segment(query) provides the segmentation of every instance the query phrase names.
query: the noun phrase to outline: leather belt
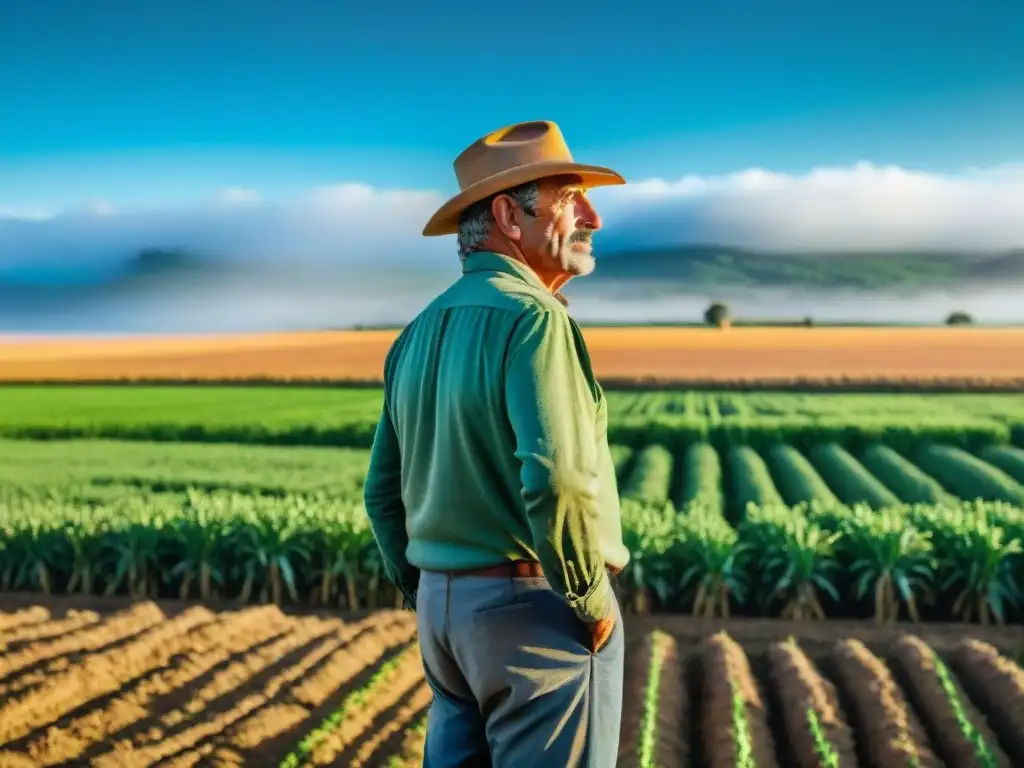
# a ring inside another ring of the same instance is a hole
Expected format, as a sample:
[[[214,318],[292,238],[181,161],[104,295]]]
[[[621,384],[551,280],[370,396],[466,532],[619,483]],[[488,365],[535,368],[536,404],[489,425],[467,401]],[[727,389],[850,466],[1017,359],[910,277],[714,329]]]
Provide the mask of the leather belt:
[[[475,569],[444,571],[445,575],[456,577],[462,576],[512,578],[539,578],[544,576],[540,563],[535,561],[510,561],[502,564]],[[610,566],[606,566],[608,571],[613,575],[617,575],[621,570]]]
[[[517,578],[536,578],[544,576],[540,563],[535,561],[510,561],[502,564],[482,568],[451,571],[445,571],[448,576],[475,576]]]

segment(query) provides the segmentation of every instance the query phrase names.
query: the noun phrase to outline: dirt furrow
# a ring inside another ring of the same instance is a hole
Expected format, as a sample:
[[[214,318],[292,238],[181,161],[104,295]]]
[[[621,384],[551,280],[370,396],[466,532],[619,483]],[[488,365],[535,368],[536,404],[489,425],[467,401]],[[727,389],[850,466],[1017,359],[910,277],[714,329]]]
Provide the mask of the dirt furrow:
[[[212,747],[205,750],[194,750],[158,764],[156,768],[192,768],[200,763],[200,761],[212,751]]]
[[[1024,766],[1024,669],[1002,654],[993,646],[978,639],[966,638],[956,645],[950,656],[950,662],[960,682],[973,702],[982,710],[999,739],[1000,745],[1016,765]]]
[[[0,631],[0,652],[5,652],[17,643],[27,643],[75,631],[87,626],[97,624],[101,618],[98,613],[91,611],[70,611],[65,618],[26,624]]]
[[[863,743],[871,765],[877,768],[941,768],[944,764],[931,749],[922,725],[904,697],[889,669],[859,640],[848,639],[838,642],[834,651],[834,661],[840,683],[853,703],[854,710],[851,714],[856,734]]]
[[[336,630],[341,623],[312,617],[296,619],[292,631],[266,645],[253,650],[219,671],[182,706],[162,715],[160,724],[169,729],[180,726],[197,717],[223,697],[233,693],[263,672],[277,664],[284,656],[301,648]]]
[[[758,768],[777,768],[776,756],[764,701],[743,648],[724,632],[719,632],[706,640],[701,654],[703,685],[703,716],[702,731],[704,742],[704,752],[709,768],[735,768],[739,766],[752,766]]]
[[[367,763],[367,768],[418,768],[423,765],[425,744],[429,713],[429,709],[420,714],[406,731],[395,754],[390,757],[383,755],[377,760]]]
[[[369,666],[377,664],[390,648],[394,648],[411,640],[416,634],[415,620],[401,621],[381,626],[370,633],[359,638],[334,654],[317,672],[307,678],[292,690],[292,699],[312,710],[322,705],[344,685]]]
[[[347,626],[331,646],[321,646],[316,669],[303,675],[302,681],[291,687],[286,696],[267,709],[274,709],[277,716],[272,716],[263,709],[228,731],[225,736],[232,747],[260,754],[282,752],[297,740],[297,727],[304,722],[306,731],[315,726],[324,714],[323,709],[332,697],[362,674],[367,673],[394,648],[400,646],[413,638],[416,631],[415,621],[407,613],[388,616],[383,622],[378,619],[377,625],[355,624]]]
[[[314,725],[309,722],[310,714],[308,709],[294,702],[276,702],[265,707],[230,729],[225,735],[231,748],[249,752],[257,750],[269,741],[295,732],[301,724]]]
[[[797,768],[822,768],[825,764],[822,757],[823,750],[832,753],[838,760],[837,768],[857,768],[857,759],[852,732],[841,709],[837,692],[832,683],[822,677],[811,661],[794,640],[770,645],[767,654],[771,678],[776,689],[787,739]]]
[[[620,753],[618,763],[626,768],[646,764],[684,766],[690,763],[690,750],[684,725],[689,714],[689,697],[676,639],[671,635],[658,630],[645,636],[641,648],[636,649],[641,655],[629,681],[630,697],[629,706],[638,710],[630,717],[628,734],[624,732],[620,738]]]
[[[85,629],[49,642],[38,643],[8,654],[0,655],[0,680],[4,680],[19,671],[63,655],[92,651],[124,640],[141,633],[167,618],[155,603],[145,602],[134,605],[122,612],[116,614],[95,627]]]
[[[631,642],[627,646],[624,665],[624,675],[623,700],[619,749],[616,764],[624,768],[632,768],[639,765],[640,745],[648,683],[649,671],[653,657],[653,647],[648,634]]]
[[[352,692],[343,701],[335,713],[340,713],[340,722],[318,741],[301,765],[350,765],[353,753],[367,733],[371,730],[377,715],[395,705],[404,693],[412,689],[423,677],[423,671],[418,643],[412,641],[392,662],[376,670],[364,687]]]
[[[51,617],[50,611],[44,607],[40,606],[32,606],[27,608],[22,609],[12,612],[0,612],[0,632],[5,632],[13,628],[44,622],[48,621]]]
[[[24,647],[31,643],[36,643],[47,638],[70,633],[81,628],[97,624],[101,618],[99,614],[91,611],[81,612],[69,610],[67,619],[41,622],[20,627],[0,636],[0,653],[9,652],[9,647],[20,645]],[[52,675],[68,668],[72,660],[71,656],[63,656],[52,660],[44,666],[35,665],[29,670],[16,675],[4,682],[0,682],[0,699],[9,698],[41,684]]]
[[[350,766],[364,761],[380,743],[379,736],[388,729],[395,719],[396,714],[425,680],[418,644],[414,643],[398,659],[397,667],[393,673],[387,674],[361,699],[354,701],[346,713],[343,729],[339,729],[333,736],[338,737],[337,741],[331,740],[337,752],[328,759],[328,763]]]
[[[194,749],[207,739],[225,731],[232,725],[272,700],[283,685],[302,675],[325,654],[324,647],[332,650],[337,641],[329,639],[319,644],[296,663],[288,663],[288,655],[333,633],[337,635],[344,626],[339,620],[306,617],[296,620],[296,630],[278,641],[257,650],[226,668],[192,698],[184,708],[164,716],[163,722],[168,725],[184,724],[188,720],[198,721],[170,735],[161,732],[152,743],[136,745],[124,742],[117,743],[112,750],[93,760],[95,768],[106,766],[150,765],[157,761],[175,757],[182,751]],[[271,678],[260,692],[246,693],[260,672],[280,665],[285,669]]]
[[[351,759],[345,764],[352,768],[370,768],[386,765],[388,759],[395,750],[389,745],[408,731],[425,712],[432,699],[432,692],[425,679],[421,679],[387,717],[380,717],[380,727],[369,731],[370,737],[364,740],[353,753]]]
[[[116,691],[125,683],[138,677],[156,666],[165,665],[178,650],[185,634],[193,628],[214,620],[214,614],[204,608],[196,607],[158,626],[126,645],[86,657],[63,674],[57,676],[23,698],[8,702],[0,707],[0,745],[23,737],[38,727],[48,724],[97,697]]]
[[[111,696],[104,706],[95,708],[60,727],[52,727],[25,747],[25,751],[41,766],[57,765],[69,760],[82,758],[87,750],[111,741],[127,729],[143,723],[158,710],[162,696],[179,688],[236,653],[247,649],[264,638],[280,631],[288,620],[276,607],[262,606],[221,616],[218,622],[202,626],[183,637],[178,659],[172,659],[170,665],[144,678],[130,689]]]
[[[893,654],[898,664],[904,689],[912,703],[920,714],[933,743],[947,765],[965,768],[1011,768],[1011,763],[985,722],[943,663],[929,646],[916,636],[908,635],[899,639],[893,646]]]
[[[688,733],[684,726],[693,709],[685,676],[685,669],[676,638],[668,633],[659,633],[656,642],[660,644],[662,651],[662,663],[659,690],[659,699],[656,717],[656,728],[657,738],[654,755],[656,765],[684,766],[690,763],[690,751],[688,741]]]

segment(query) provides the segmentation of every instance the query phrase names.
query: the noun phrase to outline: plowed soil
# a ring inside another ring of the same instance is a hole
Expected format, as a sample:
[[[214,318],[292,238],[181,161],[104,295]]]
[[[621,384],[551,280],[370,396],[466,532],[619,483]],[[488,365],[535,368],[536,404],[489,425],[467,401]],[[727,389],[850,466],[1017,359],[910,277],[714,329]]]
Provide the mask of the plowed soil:
[[[635,383],[694,385],[699,384],[748,383],[766,386],[802,384],[1007,387],[1024,389],[1024,329],[942,328],[688,328],[629,327],[584,329],[596,373],[608,385]],[[226,380],[249,379],[380,382],[384,359],[397,331],[340,331],[268,334],[130,338],[126,339],[47,339],[0,342],[0,380],[16,381],[61,380]]]
[[[123,598],[85,599],[9,595],[0,600],[0,766],[118,766],[277,765],[290,755],[289,765],[420,766],[431,694],[423,675],[413,613],[392,610],[342,616],[328,612],[287,614],[273,606],[214,607],[174,602],[131,602]],[[818,766],[807,711],[814,711],[825,743],[839,758],[839,765],[905,766],[913,754],[919,766],[978,766],[946,691],[935,682],[936,659],[944,659],[967,721],[982,735],[998,765],[1021,765],[1020,734],[1024,732],[1024,672],[1012,661],[1024,646],[1023,629],[904,625],[884,630],[859,622],[703,621],[681,616],[627,617],[627,658],[620,763],[705,767],[735,764],[737,713],[745,719],[756,766]]]

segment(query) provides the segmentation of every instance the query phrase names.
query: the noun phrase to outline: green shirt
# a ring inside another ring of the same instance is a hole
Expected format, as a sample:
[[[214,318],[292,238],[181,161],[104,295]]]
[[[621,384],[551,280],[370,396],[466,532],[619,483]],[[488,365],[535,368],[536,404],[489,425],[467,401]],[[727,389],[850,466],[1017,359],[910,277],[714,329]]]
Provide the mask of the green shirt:
[[[384,367],[385,399],[373,444],[364,491],[365,506],[389,576],[414,606],[419,569],[444,571],[488,567],[512,560],[538,560],[547,579],[585,622],[606,617],[612,596],[606,565],[622,569],[630,558],[622,540],[618,491],[607,439],[608,403],[594,375],[582,334],[564,307],[527,266],[502,254],[472,253],[464,262],[463,275],[405,328],[389,350]]]

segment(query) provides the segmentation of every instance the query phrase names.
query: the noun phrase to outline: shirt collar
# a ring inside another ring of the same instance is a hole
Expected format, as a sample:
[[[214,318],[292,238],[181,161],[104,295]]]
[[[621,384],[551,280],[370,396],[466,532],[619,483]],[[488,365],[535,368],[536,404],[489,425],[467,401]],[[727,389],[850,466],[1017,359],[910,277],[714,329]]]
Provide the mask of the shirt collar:
[[[488,271],[502,273],[519,279],[533,286],[547,291],[549,290],[529,267],[518,260],[503,254],[487,251],[479,251],[468,254],[463,263],[463,274]],[[555,292],[555,296],[564,306],[568,306],[568,301],[561,292]]]

